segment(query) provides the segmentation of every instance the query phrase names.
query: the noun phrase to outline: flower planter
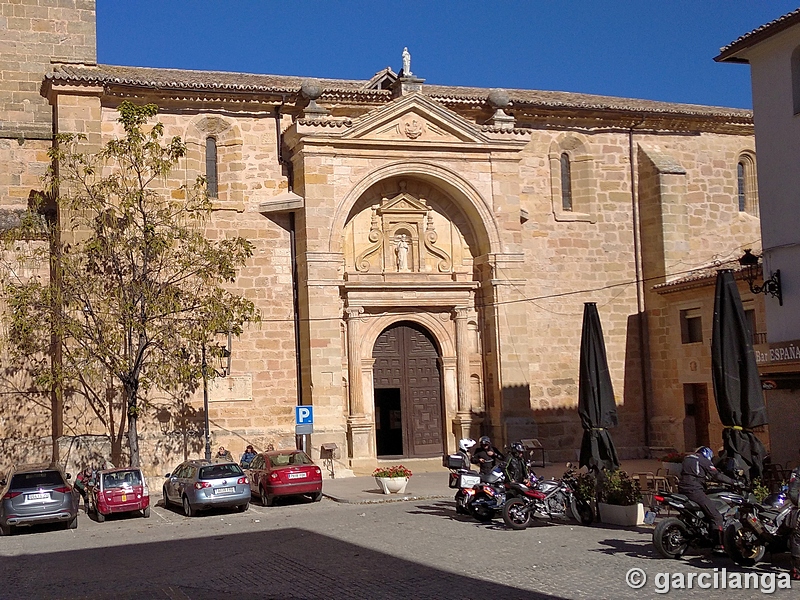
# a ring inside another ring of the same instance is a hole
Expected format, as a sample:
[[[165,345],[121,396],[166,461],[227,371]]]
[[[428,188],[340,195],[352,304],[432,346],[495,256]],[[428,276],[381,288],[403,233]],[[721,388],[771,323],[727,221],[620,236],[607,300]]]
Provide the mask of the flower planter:
[[[404,493],[408,482],[408,477],[374,477],[377,483],[384,494],[399,493]]]
[[[679,477],[681,473],[682,469],[682,463],[666,462],[661,463],[663,469],[667,475],[673,475]]]
[[[600,520],[604,523],[630,527],[644,524],[644,509],[642,503],[626,506],[613,505],[600,503],[598,505]]]

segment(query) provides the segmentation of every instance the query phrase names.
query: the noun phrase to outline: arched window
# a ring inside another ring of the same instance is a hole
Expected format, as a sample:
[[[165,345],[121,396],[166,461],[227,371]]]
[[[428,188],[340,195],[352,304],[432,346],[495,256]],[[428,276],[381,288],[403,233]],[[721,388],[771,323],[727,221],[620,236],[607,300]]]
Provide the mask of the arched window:
[[[791,75],[792,87],[793,109],[794,114],[800,114],[800,46],[793,51],[791,58]]]
[[[560,158],[561,168],[561,187],[562,209],[565,211],[573,211],[572,188],[572,182],[570,160],[568,153],[562,153]]]
[[[744,161],[740,160],[737,165],[737,181],[738,199],[739,211],[744,213],[746,205],[746,193],[745,170]]]
[[[749,154],[741,154],[737,162],[737,190],[738,210],[757,217],[759,213],[756,184],[755,163],[754,158]]]
[[[217,149],[216,140],[213,136],[206,138],[206,177],[208,193],[210,197],[215,198],[218,196],[217,157]]]

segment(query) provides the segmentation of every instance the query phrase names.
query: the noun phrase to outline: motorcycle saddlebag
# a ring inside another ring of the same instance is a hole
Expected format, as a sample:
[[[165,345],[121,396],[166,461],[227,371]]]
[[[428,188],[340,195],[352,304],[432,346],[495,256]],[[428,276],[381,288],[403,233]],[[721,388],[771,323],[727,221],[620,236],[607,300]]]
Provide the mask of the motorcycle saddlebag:
[[[445,456],[443,462],[445,467],[449,469],[459,470],[460,469],[467,469],[468,467],[464,458],[461,454],[453,454]]]
[[[471,488],[481,483],[480,475],[474,472],[469,472],[467,473],[460,473],[458,480],[458,488]]]

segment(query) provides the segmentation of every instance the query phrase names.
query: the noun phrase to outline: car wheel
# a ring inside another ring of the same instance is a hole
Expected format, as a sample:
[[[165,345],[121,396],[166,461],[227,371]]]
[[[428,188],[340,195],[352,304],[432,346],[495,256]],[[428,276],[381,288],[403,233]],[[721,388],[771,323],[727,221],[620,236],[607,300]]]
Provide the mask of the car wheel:
[[[167,492],[166,486],[165,485],[162,489],[162,491],[163,503],[165,508],[169,508],[170,505],[170,501]]]
[[[196,511],[194,510],[189,502],[188,497],[184,496],[183,499],[183,510],[186,517],[192,517],[196,515]]]
[[[149,506],[142,510],[142,516],[145,518],[149,518],[151,513],[150,508]]]
[[[95,509],[95,516],[98,523],[102,523],[106,520],[106,516],[97,510],[96,506]]]
[[[76,516],[67,523],[67,529],[77,529],[78,525],[78,517],[76,513]]]
[[[271,507],[275,505],[275,497],[271,495],[265,493],[262,497],[262,501],[264,506],[267,507]]]
[[[248,502],[241,505],[239,505],[236,507],[239,512],[246,512],[249,508],[249,502]]]
[[[318,502],[321,500],[322,496],[322,492],[318,492],[310,494],[311,501],[314,502]]]

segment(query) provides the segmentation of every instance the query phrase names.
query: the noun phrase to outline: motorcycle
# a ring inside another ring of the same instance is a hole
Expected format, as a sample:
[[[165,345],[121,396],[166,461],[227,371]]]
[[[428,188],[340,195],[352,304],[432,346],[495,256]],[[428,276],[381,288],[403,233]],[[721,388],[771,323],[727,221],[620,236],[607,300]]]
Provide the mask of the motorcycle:
[[[653,542],[657,550],[663,557],[675,559],[680,558],[690,546],[697,547],[714,547],[718,542],[718,535],[713,523],[708,520],[700,506],[681,493],[654,494],[653,501],[677,511],[678,517],[668,517],[660,521],[653,532]],[[722,515],[726,525],[735,517],[736,509],[746,501],[745,495],[725,488],[720,488],[707,494]],[[658,513],[660,509],[657,505],[651,509],[654,513]]]
[[[725,528],[724,543],[726,552],[739,566],[752,566],[762,560],[768,548],[773,553],[786,551],[793,528],[792,512],[794,505],[787,501],[788,486],[783,485],[779,491],[768,496],[761,503],[745,502],[739,507],[736,515]]]
[[[489,474],[481,477],[481,482],[474,486],[474,493],[468,501],[466,508],[470,515],[480,522],[488,522],[495,518],[497,512],[503,510],[507,497],[507,492],[504,473],[500,466],[496,466]]]
[[[468,457],[460,453],[445,456],[443,462],[445,467],[450,468],[449,480],[448,484],[450,488],[458,489],[455,495],[456,511],[459,514],[470,514],[469,505],[475,496],[476,492],[475,487],[481,483],[481,476],[475,471],[468,469],[469,463]]]
[[[570,516],[584,525],[590,525],[595,518],[590,504],[576,496],[575,491],[577,489],[576,472],[572,464],[568,462],[567,470],[561,479],[543,480],[534,480],[530,487],[517,483],[510,483],[510,490],[517,495],[506,502],[503,508],[503,520],[510,529],[522,530],[530,526],[534,519],[566,519]]]

